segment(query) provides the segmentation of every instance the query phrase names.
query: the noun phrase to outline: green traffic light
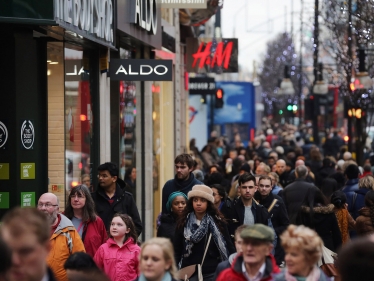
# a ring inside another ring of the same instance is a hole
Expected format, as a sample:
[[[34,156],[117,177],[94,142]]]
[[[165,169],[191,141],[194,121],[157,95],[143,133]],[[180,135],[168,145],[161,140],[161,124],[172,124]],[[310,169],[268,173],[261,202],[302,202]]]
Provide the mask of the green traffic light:
[[[292,111],[297,111],[298,108],[297,105],[293,105],[292,109],[294,110]]]
[[[279,114],[282,115],[283,114],[283,110],[279,110]]]
[[[291,111],[293,109],[292,105],[288,105],[287,108],[288,111]]]

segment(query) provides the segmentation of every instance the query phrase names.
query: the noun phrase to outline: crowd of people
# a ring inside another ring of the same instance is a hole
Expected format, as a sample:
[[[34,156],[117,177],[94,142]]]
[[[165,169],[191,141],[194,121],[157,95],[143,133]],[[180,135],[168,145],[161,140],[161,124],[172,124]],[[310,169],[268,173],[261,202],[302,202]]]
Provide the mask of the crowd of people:
[[[60,203],[57,196],[52,193],[45,193],[38,198],[37,208],[13,208],[3,217],[0,232],[0,280],[51,281],[99,280],[124,281],[170,281],[174,280],[207,281],[215,280],[284,281],[372,280],[374,257],[374,182],[370,155],[361,168],[346,149],[337,134],[332,134],[330,142],[326,140],[324,150],[310,143],[307,132],[297,135],[290,129],[277,134],[274,128],[260,134],[245,148],[238,134],[231,143],[213,134],[207,146],[200,151],[191,140],[191,153],[178,155],[175,159],[175,177],[167,181],[162,190],[162,211],[157,221],[157,236],[141,243],[138,238],[144,228],[133,196],[136,170],[129,169],[126,179],[120,179],[118,166],[113,163],[104,163],[97,168],[99,185],[93,192],[84,184],[74,187],[69,193],[64,212],[60,212]]]

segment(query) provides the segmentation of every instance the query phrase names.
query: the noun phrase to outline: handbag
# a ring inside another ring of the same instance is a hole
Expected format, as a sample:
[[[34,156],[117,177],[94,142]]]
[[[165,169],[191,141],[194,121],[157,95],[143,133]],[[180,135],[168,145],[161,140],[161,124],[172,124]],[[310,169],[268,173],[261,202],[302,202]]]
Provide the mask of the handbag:
[[[194,264],[180,269],[177,273],[177,278],[178,280],[189,281],[191,277],[195,272],[197,266],[198,271],[197,280],[199,281],[203,281],[202,268],[202,266],[204,262],[208,247],[209,246],[212,234],[210,234],[205,249],[203,257],[201,264]]]
[[[322,252],[322,256],[320,260],[319,260],[317,264],[324,273],[329,277],[334,277],[334,281],[339,281],[340,279],[340,275],[339,277],[338,271],[334,263],[335,263],[335,259],[337,258],[337,254],[324,246],[323,245]]]

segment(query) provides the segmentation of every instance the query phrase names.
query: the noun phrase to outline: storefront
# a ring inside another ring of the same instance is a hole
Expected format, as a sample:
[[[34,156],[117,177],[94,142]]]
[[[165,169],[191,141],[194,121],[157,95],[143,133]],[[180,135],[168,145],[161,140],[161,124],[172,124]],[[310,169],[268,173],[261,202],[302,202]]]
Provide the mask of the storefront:
[[[103,159],[101,147],[111,146],[102,134],[111,122],[102,110],[110,107],[109,82],[106,73],[109,49],[115,50],[114,7],[111,0],[92,1],[93,5],[80,7],[78,2],[73,6],[71,1],[30,0],[26,1],[7,0],[0,3],[0,29],[2,33],[0,64],[0,84],[3,98],[0,107],[0,216],[10,208],[17,205],[26,206],[35,206],[40,195],[45,192],[53,192],[60,198],[60,210],[63,210],[69,190],[84,180],[93,188],[97,184],[96,169]]]

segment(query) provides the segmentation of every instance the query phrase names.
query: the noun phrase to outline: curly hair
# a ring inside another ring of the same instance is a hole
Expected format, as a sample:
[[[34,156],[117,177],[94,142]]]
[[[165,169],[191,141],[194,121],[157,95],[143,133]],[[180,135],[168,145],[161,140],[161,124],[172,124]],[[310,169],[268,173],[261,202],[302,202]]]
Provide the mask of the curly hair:
[[[82,210],[82,221],[85,222],[92,221],[96,221],[97,216],[96,214],[94,201],[93,200],[87,186],[83,185],[79,185],[75,187],[74,186],[70,192],[68,200],[67,199],[64,215],[71,220],[74,216],[74,211],[71,204],[71,197],[78,195],[82,196],[86,199],[85,204]]]
[[[371,190],[367,192],[365,196],[365,206],[369,208],[370,213],[370,217],[373,227],[374,225],[374,191],[372,190]]]
[[[215,206],[212,202],[208,201],[207,202],[207,208],[206,213],[210,215],[214,220],[216,224],[221,231],[223,231],[224,226],[222,225],[226,224],[226,220],[222,214]],[[187,202],[186,206],[183,212],[177,221],[177,228],[182,228],[186,225],[187,216],[189,213],[194,212],[193,205],[193,198],[195,197],[191,197]]]
[[[374,178],[371,176],[366,176],[360,179],[359,180],[358,185],[359,189],[364,188],[373,190],[374,184]]]
[[[129,215],[125,214],[117,213],[113,216],[113,218],[118,217],[120,217],[123,221],[128,229],[130,229],[130,231],[125,235],[124,240],[123,242],[128,241],[126,240],[130,237],[133,238],[134,244],[137,244],[138,240],[138,238],[135,226],[132,219]],[[111,234],[108,236],[111,238],[113,238]]]
[[[171,266],[170,267],[167,271],[171,274],[173,278],[177,278],[177,269],[175,261],[174,251],[173,246],[170,240],[171,239],[158,237],[156,238],[151,238],[144,242],[141,247],[141,252],[139,258],[141,263],[143,253],[145,248],[150,245],[156,245],[160,247],[163,253],[164,260],[167,262],[169,261],[171,262]]]
[[[281,239],[281,244],[285,251],[291,248],[295,248],[300,249],[303,253],[307,261],[310,265],[314,265],[321,258],[322,254],[323,241],[315,231],[309,228],[302,225],[298,226],[294,225],[289,225],[287,229],[283,233],[280,237]]]

